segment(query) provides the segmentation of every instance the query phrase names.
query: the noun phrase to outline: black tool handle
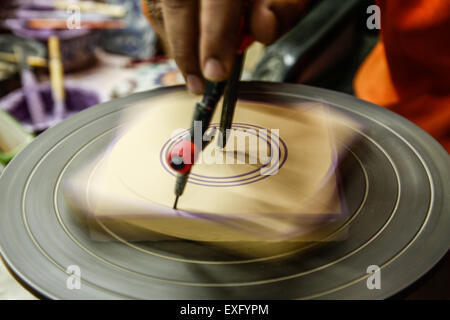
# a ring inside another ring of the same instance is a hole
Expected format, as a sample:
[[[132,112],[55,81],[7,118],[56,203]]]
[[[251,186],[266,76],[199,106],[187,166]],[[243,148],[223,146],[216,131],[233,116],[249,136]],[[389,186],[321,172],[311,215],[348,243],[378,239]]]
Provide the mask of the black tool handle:
[[[227,81],[219,82],[214,82],[208,81],[206,85],[205,92],[203,98],[201,102],[197,102],[196,105],[190,130],[190,137],[191,141],[195,142],[194,139],[195,122],[201,122],[202,133],[202,137],[208,128],[210,124],[214,111],[224,92]],[[203,145],[201,146],[197,146],[200,150],[203,149]]]
[[[201,122],[201,137],[200,141],[201,145],[197,146],[201,151],[207,145],[203,143],[203,136],[210,124],[214,111],[224,92],[227,81],[219,82],[213,82],[209,81],[206,85],[205,92],[202,101],[196,103],[196,105],[190,130],[190,140],[195,143],[194,135],[196,122]],[[177,198],[183,194],[188,178],[190,171],[182,174],[178,174],[177,176],[175,188],[175,194]],[[174,208],[176,208],[176,204],[175,202]]]
[[[220,133],[218,141],[218,147],[225,148],[228,138],[228,132],[231,128],[238,96],[239,86],[241,76],[243,67],[244,58],[245,52],[240,54],[236,55],[235,64],[236,64],[226,86],[226,90],[223,103],[222,110],[220,126]]]

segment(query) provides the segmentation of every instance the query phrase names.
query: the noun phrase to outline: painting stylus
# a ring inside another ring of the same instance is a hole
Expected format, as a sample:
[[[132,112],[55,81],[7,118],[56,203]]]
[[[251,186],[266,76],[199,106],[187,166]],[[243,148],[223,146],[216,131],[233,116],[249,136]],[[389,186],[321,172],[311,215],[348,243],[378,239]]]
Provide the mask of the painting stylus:
[[[167,160],[172,169],[178,173],[175,188],[175,200],[173,208],[177,209],[178,202],[179,198],[183,193],[187,183],[190,172],[198,154],[206,145],[202,143],[204,133],[208,128],[214,111],[226,88],[226,91],[223,106],[220,126],[221,138],[218,144],[225,148],[227,140],[227,132],[231,127],[237,99],[239,81],[241,76],[244,59],[244,52],[253,41],[253,38],[249,35],[245,21],[253,1],[248,0],[244,2],[244,13],[241,20],[240,31],[240,40],[231,77],[227,81],[219,82],[207,82],[205,92],[202,101],[196,104],[193,120],[190,131],[190,139],[186,139],[177,144],[169,153]],[[202,133],[200,141],[201,145],[197,146],[194,141],[194,134],[196,123],[201,122]]]
[[[45,58],[34,56],[26,56],[27,64],[32,67],[47,67],[47,62]],[[5,62],[12,63],[20,63],[20,61],[17,61],[17,58],[15,54],[6,52],[0,52],[0,60]]]
[[[184,140],[178,143],[169,153],[167,160],[172,169],[173,169],[178,173],[177,176],[175,188],[175,195],[176,197],[173,208],[176,209],[177,207],[179,197],[183,194],[192,166],[194,163],[198,154],[205,146],[203,143],[203,135],[208,128],[213,114],[216,107],[223,94],[225,88],[226,82],[213,82],[209,81],[206,85],[205,92],[202,101],[196,103],[189,136]],[[198,142],[194,140],[196,128],[201,128],[201,138]]]
[[[51,36],[48,40],[49,60],[49,65],[51,88],[53,101],[54,105],[53,110],[55,120],[59,121],[63,119],[66,110],[65,103],[64,74],[61,58],[60,43],[59,38],[55,36]]]

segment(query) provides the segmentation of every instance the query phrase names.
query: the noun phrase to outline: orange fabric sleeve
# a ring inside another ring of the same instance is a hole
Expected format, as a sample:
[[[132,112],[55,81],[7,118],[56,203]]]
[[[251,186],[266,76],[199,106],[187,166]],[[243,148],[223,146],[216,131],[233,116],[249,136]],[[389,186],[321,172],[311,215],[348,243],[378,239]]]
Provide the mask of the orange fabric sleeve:
[[[354,80],[354,86],[356,95],[361,98],[388,108],[398,113],[412,121],[434,136],[449,152],[450,149],[450,1],[444,0],[411,0],[405,1],[377,0],[381,10],[381,37],[379,43],[361,66]]]

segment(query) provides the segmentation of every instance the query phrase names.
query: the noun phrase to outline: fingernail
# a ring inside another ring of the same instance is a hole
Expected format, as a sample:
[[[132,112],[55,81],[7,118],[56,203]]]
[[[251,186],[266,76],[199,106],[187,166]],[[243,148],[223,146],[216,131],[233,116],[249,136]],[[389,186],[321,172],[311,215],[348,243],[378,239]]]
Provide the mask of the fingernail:
[[[211,58],[206,61],[206,63],[204,69],[204,76],[209,80],[214,81],[218,81],[222,80],[226,77],[225,70],[221,62],[216,59]]]
[[[189,91],[195,94],[201,94],[203,91],[204,90],[204,86],[202,81],[199,76],[193,75],[188,75],[186,78],[187,88],[188,86]]]

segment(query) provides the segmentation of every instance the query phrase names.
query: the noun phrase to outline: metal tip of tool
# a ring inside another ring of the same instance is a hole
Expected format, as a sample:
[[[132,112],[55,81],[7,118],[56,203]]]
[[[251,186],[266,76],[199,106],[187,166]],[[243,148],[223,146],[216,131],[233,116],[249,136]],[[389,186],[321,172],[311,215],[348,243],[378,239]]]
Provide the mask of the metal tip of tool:
[[[222,137],[222,141],[220,147],[221,149],[225,149],[226,147],[227,142],[227,138],[224,134]]]
[[[178,199],[179,201],[179,196],[176,196],[175,203],[174,201],[173,209],[176,210],[177,209]]]

